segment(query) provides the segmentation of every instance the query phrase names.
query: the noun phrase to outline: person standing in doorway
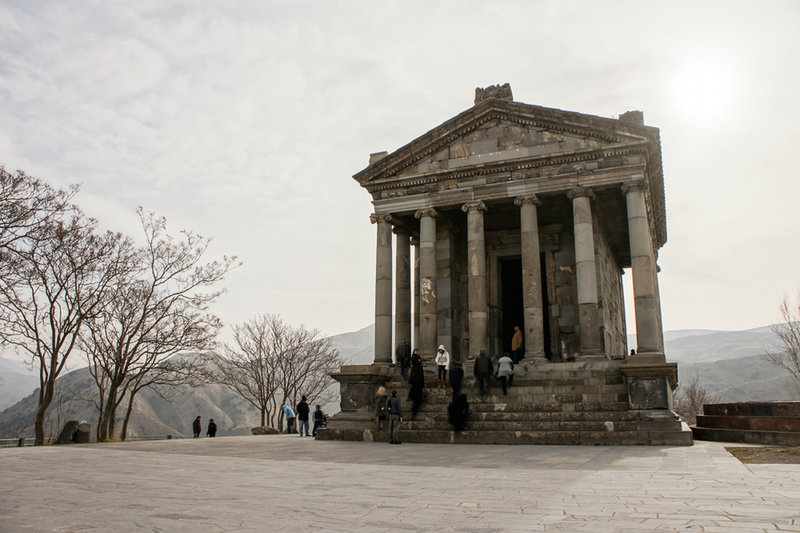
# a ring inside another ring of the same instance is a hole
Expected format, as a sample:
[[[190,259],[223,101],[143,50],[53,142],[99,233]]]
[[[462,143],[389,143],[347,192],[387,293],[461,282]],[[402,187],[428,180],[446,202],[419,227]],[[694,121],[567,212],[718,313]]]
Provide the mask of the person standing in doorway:
[[[207,432],[207,437],[211,437],[211,438],[215,437],[217,429],[217,427],[213,419],[213,418],[209,420],[209,422]]]
[[[438,380],[437,389],[447,389],[447,374],[450,364],[450,354],[445,349],[444,345],[440,345],[437,353],[435,357],[435,361],[437,365],[437,378]]]
[[[202,430],[201,423],[201,416],[197,416],[193,423],[193,438],[199,438]]]
[[[512,355],[511,359],[514,364],[518,364],[520,360],[524,358],[523,343],[523,336],[521,330],[519,326],[514,326],[514,332],[511,343]]]
[[[386,408],[389,416],[389,440],[390,444],[401,444],[398,438],[400,422],[402,421],[402,411],[401,402],[397,395],[396,390],[392,390],[391,397],[387,400],[387,404]]]
[[[407,339],[404,339],[398,347],[397,347],[395,355],[396,359],[396,363],[400,366],[402,378],[406,378],[410,364],[411,350],[410,344]]]
[[[302,396],[300,403],[299,402],[296,409],[297,413],[297,418],[299,429],[299,434],[301,437],[305,436],[309,436],[309,415],[310,409],[305,396]]]

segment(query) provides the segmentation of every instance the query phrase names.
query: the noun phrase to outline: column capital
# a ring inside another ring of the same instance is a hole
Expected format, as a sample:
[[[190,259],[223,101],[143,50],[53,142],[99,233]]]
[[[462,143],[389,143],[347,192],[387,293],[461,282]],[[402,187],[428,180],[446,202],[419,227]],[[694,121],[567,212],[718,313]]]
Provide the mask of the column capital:
[[[487,211],[488,209],[483,201],[477,200],[479,201],[473,201],[463,204],[461,208],[463,212],[468,212],[471,210]]]
[[[568,199],[573,200],[576,198],[587,197],[590,199],[596,198],[592,189],[588,187],[577,187],[567,191],[567,195]]]
[[[407,227],[404,225],[399,224],[395,224],[392,229],[392,232],[396,235],[405,235],[410,237],[411,230]]]
[[[370,215],[370,222],[373,224],[380,222],[384,222],[391,223],[392,221],[392,214],[378,214],[374,213]]]
[[[414,215],[417,220],[421,218],[426,217],[436,218],[437,214],[438,214],[436,210],[431,207],[423,208],[416,211]]]
[[[410,243],[411,246],[415,246],[419,245],[420,241],[420,238],[412,235],[409,239]]]
[[[536,194],[532,194],[527,196],[522,196],[515,198],[514,203],[517,206],[521,206],[527,204],[532,204],[538,206],[542,205],[541,201]]]
[[[627,194],[630,190],[638,190],[645,191],[647,188],[647,181],[643,178],[640,178],[628,181],[627,181],[622,184],[621,187],[623,194]]]

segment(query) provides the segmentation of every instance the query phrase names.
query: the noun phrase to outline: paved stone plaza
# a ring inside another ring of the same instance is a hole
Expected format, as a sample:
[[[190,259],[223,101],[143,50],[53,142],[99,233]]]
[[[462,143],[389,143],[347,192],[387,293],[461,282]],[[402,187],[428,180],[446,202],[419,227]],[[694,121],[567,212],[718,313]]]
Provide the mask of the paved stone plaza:
[[[0,450],[0,532],[78,531],[229,531],[356,531],[361,532],[416,531],[486,532],[491,531],[625,532],[674,531],[725,532],[800,531],[800,465],[744,465],[726,452],[722,443],[699,442],[691,447],[610,447],[388,444],[315,440],[286,435],[59,446]]]

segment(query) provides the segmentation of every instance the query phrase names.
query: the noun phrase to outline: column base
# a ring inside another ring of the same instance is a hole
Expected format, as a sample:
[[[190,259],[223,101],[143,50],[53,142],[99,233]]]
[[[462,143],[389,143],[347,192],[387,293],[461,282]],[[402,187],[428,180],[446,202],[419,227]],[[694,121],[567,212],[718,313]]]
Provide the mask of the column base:
[[[376,363],[369,365],[343,365],[339,372],[330,374],[334,379],[340,383],[340,407],[342,412],[352,412],[372,409],[377,388],[388,381],[395,371],[391,363]]]
[[[627,386],[630,409],[643,410],[662,409],[669,410],[673,409],[673,399],[672,392],[677,385],[677,363],[658,363],[642,364],[633,357],[624,364],[620,365],[620,369],[625,377]]]

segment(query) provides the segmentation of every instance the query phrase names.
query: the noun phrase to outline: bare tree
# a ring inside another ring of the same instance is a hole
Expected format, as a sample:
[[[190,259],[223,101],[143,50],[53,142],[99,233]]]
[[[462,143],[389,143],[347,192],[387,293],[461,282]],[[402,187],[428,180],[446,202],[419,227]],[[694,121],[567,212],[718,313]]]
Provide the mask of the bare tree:
[[[0,251],[14,247],[21,242],[39,235],[40,228],[71,209],[70,200],[77,190],[77,186],[70,187],[67,191],[56,190],[41,180],[32,177],[19,170],[14,173],[7,172],[4,167],[0,166]]]
[[[686,419],[687,423],[691,425],[696,424],[696,416],[702,412],[704,404],[712,400],[712,395],[708,393],[706,389],[699,384],[699,376],[696,372],[685,384],[679,384],[675,393],[675,411]]]
[[[78,340],[79,334],[86,321],[97,313],[103,301],[109,285],[124,267],[122,259],[127,241],[119,234],[96,234],[94,219],[87,219],[76,208],[66,220],[56,218],[31,231],[33,235],[26,237],[24,246],[15,246],[13,250],[14,266],[0,278],[0,340],[28,353],[39,370],[40,385],[38,406],[35,418],[35,445],[44,445],[46,412],[54,397],[56,382]]]
[[[772,330],[780,341],[782,345],[783,351],[767,351],[765,355],[767,361],[789,373],[796,387],[800,387],[800,292],[793,303],[785,296],[780,306],[780,311],[782,322],[773,326]]]
[[[259,410],[261,414],[261,424],[283,429],[283,404],[295,405],[301,395],[306,396],[309,402],[325,403],[332,400],[335,394],[332,390],[333,380],[329,374],[337,370],[343,361],[328,339],[320,338],[319,330],[308,330],[304,326],[294,327],[287,325],[278,315],[260,315],[243,324],[234,327],[234,343],[224,347],[224,356],[216,359],[215,380],[237,393]]]
[[[145,245],[127,257],[130,267],[129,274],[116,280],[107,303],[88,323],[83,339],[83,347],[89,355],[89,370],[95,381],[99,394],[96,404],[100,413],[97,431],[98,441],[114,438],[117,410],[123,402],[127,402],[121,437],[125,439],[135,397],[143,388],[151,388],[164,397],[169,395],[170,388],[199,379],[204,363],[203,357],[186,357],[170,360],[181,352],[211,348],[222,322],[206,308],[224,291],[215,287],[238,262],[235,257],[225,257],[220,261],[202,262],[211,240],[190,232],[183,232],[178,240],[167,234],[165,220],[139,208],[138,212],[145,235]]]

